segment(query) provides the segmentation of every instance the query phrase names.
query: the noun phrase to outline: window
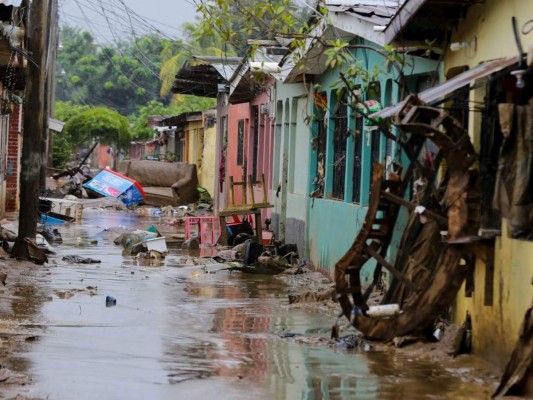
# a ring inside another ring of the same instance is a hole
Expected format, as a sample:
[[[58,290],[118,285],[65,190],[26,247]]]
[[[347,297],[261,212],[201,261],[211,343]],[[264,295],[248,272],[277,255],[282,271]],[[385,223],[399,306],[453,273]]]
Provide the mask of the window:
[[[332,198],[344,200],[346,165],[346,157],[347,135],[348,130],[347,121],[347,111],[346,96],[339,100],[335,107],[333,141],[334,158],[333,169],[333,179]]]
[[[237,165],[242,166],[244,161],[244,131],[245,123],[244,119],[242,119],[238,121],[238,134],[237,141],[238,139],[237,158]]]
[[[327,139],[326,118],[325,118],[327,106],[327,97],[325,93],[316,93],[315,98],[314,117],[313,126],[314,136],[312,145],[314,150],[316,151],[316,177],[313,182],[316,187],[313,196],[316,197],[322,197],[323,193],[325,174],[326,151]]]
[[[361,115],[354,115],[355,121],[354,149],[353,176],[353,190],[352,201],[356,203],[360,203],[361,199],[361,183],[362,161],[362,147],[363,141],[362,142],[363,129],[363,119]]]
[[[255,105],[252,110],[253,116],[253,154],[252,173],[252,177],[253,181],[257,181],[257,175],[258,153],[259,131],[259,108]]]

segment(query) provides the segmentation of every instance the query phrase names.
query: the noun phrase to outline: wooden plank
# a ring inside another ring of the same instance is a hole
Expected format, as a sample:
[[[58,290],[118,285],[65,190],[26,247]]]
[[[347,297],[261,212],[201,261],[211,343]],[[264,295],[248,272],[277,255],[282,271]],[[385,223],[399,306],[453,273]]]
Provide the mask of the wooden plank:
[[[264,174],[262,174],[261,183],[262,187],[263,197],[262,201],[263,203],[267,203],[267,195],[265,183],[265,178]]]
[[[271,204],[252,204],[248,205],[238,205],[226,208],[220,211],[219,210],[219,215],[224,216],[239,215],[244,215],[254,213],[258,209],[270,208],[275,207]]]
[[[234,205],[235,194],[234,193],[234,181],[233,176],[230,176],[230,205]]]
[[[368,245],[365,249],[369,255],[376,259],[376,261],[388,270],[399,280],[406,286],[417,293],[418,289],[403,273],[399,271],[371,247]]]
[[[255,202],[254,185],[253,187],[254,183],[251,175],[249,175],[248,178],[248,184],[250,192],[251,203],[254,204]]]

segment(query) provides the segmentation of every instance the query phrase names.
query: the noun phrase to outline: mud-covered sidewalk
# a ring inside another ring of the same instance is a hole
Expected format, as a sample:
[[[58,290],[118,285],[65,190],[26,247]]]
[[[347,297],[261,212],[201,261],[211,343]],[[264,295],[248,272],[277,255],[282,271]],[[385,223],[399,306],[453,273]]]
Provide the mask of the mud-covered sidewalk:
[[[372,343],[359,340],[354,330],[341,320],[339,340],[331,340],[331,328],[340,309],[326,293],[332,284],[320,274],[303,269],[296,275],[265,276],[226,271],[207,273],[203,265],[183,261],[197,259],[201,254],[184,253],[179,246],[169,245],[169,256],[156,263],[132,256],[123,256],[121,247],[112,243],[118,234],[118,229],[144,229],[153,224],[164,234],[172,235],[177,230],[162,217],[143,216],[136,212],[85,209],[83,222],[58,226],[64,242],[55,246],[47,264],[40,266],[4,258],[0,270],[6,273],[5,286],[0,286],[0,398],[37,399],[172,399],[188,396],[200,397],[215,396],[219,399],[240,399],[305,398],[409,399],[490,398],[501,372],[469,354],[451,358],[443,352],[438,343],[416,344],[398,349],[391,344]],[[83,264],[62,260],[67,255],[97,259],[101,263]],[[108,296],[116,298],[116,304],[105,301]]]

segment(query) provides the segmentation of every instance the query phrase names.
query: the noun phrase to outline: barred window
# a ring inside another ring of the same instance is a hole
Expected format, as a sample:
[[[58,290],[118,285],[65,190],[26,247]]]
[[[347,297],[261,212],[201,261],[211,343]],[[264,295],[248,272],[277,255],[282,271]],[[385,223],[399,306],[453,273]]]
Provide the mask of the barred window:
[[[325,171],[327,136],[326,116],[327,104],[327,97],[325,93],[317,93],[315,96],[314,119],[313,124],[315,135],[313,141],[313,147],[317,154],[316,161],[316,176],[314,181],[315,187],[315,197],[323,197],[323,192],[325,175]]]
[[[238,121],[238,138],[237,159],[237,165],[241,166],[243,165],[244,149],[244,120],[242,119]]]
[[[352,177],[353,181],[353,190],[352,201],[356,203],[361,203],[361,183],[362,161],[362,146],[363,142],[362,138],[363,132],[363,120],[362,116],[354,115],[355,123],[354,146],[354,152],[353,175]]]
[[[332,198],[344,200],[345,185],[346,165],[347,133],[348,133],[347,116],[347,110],[346,97],[339,99],[339,100],[335,108],[334,123],[334,128],[333,147],[334,153],[333,176]]]

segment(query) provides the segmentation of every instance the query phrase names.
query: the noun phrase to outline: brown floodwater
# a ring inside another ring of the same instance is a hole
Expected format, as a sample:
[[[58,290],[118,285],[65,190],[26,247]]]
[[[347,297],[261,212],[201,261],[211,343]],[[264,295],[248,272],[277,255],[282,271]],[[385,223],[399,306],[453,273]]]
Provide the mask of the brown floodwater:
[[[274,277],[222,272],[207,274],[197,265],[182,266],[182,251],[174,248],[162,263],[150,266],[131,257],[122,257],[121,248],[112,244],[116,234],[102,234],[102,230],[119,226],[144,229],[160,220],[128,212],[105,212],[85,210],[83,223],[58,226],[64,243],[55,247],[57,255],[52,257],[47,267],[50,273],[42,282],[40,290],[50,293],[51,299],[42,303],[36,312],[21,310],[20,325],[40,330],[40,337],[23,352],[12,357],[12,364],[32,377],[32,384],[21,389],[21,393],[34,398],[59,399],[218,399],[488,399],[495,383],[491,379],[475,378],[482,367],[471,357],[442,364],[411,357],[406,354],[377,351],[356,351],[297,343],[293,338],[282,338],[284,332],[327,337],[333,319],[329,313],[287,307],[288,287]],[[60,260],[63,256],[71,254],[99,259],[101,264],[70,264]],[[106,296],[116,297],[116,306],[106,307]],[[85,239],[98,240],[94,246]]]

